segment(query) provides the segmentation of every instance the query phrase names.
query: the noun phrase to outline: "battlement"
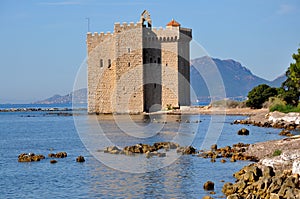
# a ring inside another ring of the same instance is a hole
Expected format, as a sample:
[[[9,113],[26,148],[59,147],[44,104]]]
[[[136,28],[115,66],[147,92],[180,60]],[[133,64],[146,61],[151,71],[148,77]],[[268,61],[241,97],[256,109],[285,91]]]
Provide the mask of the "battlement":
[[[103,41],[107,39],[111,39],[113,36],[113,34],[108,31],[109,32],[103,33],[105,32],[99,32],[101,33],[95,32],[94,33],[88,32],[87,35],[87,41],[88,43],[99,42]]]
[[[149,42],[153,41],[168,42],[172,42],[177,41],[183,37],[184,37],[185,40],[188,35],[187,39],[192,37],[192,30],[187,28],[173,27],[169,28],[171,27],[164,28],[160,27],[158,28],[152,28],[150,31],[150,29],[144,33],[144,41],[149,41]],[[184,36],[185,34],[186,36]]]
[[[114,24],[114,33],[116,33],[132,29],[141,28],[143,26],[142,23],[138,22],[137,23],[131,22],[129,24],[126,22],[124,22],[121,24],[118,22]]]

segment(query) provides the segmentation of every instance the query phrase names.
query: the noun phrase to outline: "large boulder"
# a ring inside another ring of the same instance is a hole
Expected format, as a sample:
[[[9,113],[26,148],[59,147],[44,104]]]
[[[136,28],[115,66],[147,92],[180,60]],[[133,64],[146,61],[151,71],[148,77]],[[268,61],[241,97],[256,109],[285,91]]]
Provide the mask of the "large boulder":
[[[207,181],[205,184],[204,182],[203,189],[209,191],[210,190],[214,190],[214,182],[210,181]]]

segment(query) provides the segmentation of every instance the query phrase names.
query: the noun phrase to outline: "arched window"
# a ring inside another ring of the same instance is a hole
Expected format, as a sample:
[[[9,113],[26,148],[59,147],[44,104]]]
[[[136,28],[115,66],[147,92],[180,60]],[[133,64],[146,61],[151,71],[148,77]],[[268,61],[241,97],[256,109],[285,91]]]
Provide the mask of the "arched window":
[[[150,28],[151,28],[152,24],[152,20],[151,20],[149,12],[146,10],[145,9],[141,15],[140,22],[144,25],[142,26],[146,27],[146,23],[145,25],[144,22],[147,22],[147,27]]]

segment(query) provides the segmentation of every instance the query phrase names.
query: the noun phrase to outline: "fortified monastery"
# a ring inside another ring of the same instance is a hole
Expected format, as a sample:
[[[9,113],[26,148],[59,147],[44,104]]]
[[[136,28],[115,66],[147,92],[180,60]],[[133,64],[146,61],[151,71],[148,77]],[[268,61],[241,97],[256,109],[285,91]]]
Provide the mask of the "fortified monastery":
[[[138,23],[115,23],[113,33],[87,33],[88,69],[88,113],[127,113],[136,114],[144,112],[150,112],[167,109],[173,107],[190,106],[190,42],[192,38],[192,30],[187,28],[183,28],[178,22],[172,19],[167,25],[165,29],[152,27],[152,22],[149,12],[145,10],[141,15]]]

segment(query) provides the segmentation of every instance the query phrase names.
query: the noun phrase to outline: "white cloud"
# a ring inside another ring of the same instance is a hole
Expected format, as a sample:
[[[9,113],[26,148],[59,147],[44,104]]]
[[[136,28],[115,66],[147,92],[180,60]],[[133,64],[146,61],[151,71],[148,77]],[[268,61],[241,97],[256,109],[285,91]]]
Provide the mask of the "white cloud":
[[[278,14],[283,15],[291,13],[294,11],[295,11],[296,7],[292,6],[294,5],[285,4],[281,4],[277,12]]]

